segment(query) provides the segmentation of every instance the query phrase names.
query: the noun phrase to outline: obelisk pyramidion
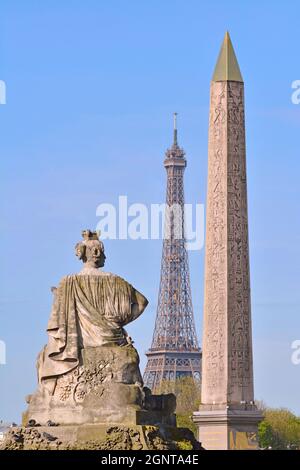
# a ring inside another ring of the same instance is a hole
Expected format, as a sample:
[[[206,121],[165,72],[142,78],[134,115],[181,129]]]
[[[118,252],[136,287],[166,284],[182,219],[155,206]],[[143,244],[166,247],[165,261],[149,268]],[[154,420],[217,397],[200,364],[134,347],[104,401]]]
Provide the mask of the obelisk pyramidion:
[[[262,418],[254,403],[252,349],[248,229],[244,107],[244,84],[229,35],[226,33],[211,82],[208,159],[208,175],[206,233],[204,314],[203,345],[202,386],[200,411],[194,413],[193,418],[199,429],[199,439],[205,449],[257,448],[257,425]]]

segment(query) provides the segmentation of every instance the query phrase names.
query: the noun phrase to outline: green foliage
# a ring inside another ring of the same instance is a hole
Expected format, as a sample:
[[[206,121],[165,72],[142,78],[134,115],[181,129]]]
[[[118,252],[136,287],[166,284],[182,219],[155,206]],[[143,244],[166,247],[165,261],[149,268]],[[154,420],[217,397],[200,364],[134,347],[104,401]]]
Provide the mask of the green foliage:
[[[293,413],[286,409],[276,409],[266,408],[264,411],[264,419],[259,426],[259,444],[261,448],[284,449],[300,449],[300,418],[294,415]]]
[[[258,429],[259,431],[259,444],[260,448],[262,448],[266,449],[270,447],[274,448],[275,444],[274,435],[272,428],[272,426],[265,420],[263,420],[259,425]]]
[[[200,383],[196,381],[190,376],[186,376],[180,378],[175,381],[163,380],[158,390],[155,390],[154,393],[174,393],[176,396],[176,404],[177,402],[176,411],[177,414],[192,414],[195,410],[199,408],[200,401],[201,397],[200,392]]]
[[[193,445],[191,441],[183,440],[177,442],[177,446],[179,450],[193,450]]]
[[[186,376],[172,381],[163,380],[158,390],[154,391],[154,393],[174,393],[176,396],[176,403],[177,427],[184,427],[190,429],[196,437],[196,427],[191,419],[192,413],[198,409],[201,401],[200,388],[200,382],[196,381],[190,376]]]
[[[197,436],[197,428],[195,424],[193,422],[191,418],[192,412],[188,414],[177,414],[177,425],[178,427],[187,428],[191,430],[195,436],[196,438]],[[192,411],[196,411],[196,408],[195,410]]]

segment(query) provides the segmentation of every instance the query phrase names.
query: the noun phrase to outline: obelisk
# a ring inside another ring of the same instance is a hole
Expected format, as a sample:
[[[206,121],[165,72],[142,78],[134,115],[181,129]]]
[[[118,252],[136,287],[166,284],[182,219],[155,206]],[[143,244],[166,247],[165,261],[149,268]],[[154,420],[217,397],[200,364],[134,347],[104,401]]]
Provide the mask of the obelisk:
[[[205,279],[203,347],[202,382],[201,404],[199,411],[194,413],[193,418],[199,429],[199,439],[205,449],[248,449],[257,447],[257,426],[262,418],[254,403],[250,289],[247,195],[244,108],[244,84],[228,31],[223,43],[211,82],[210,102],[206,231]]]

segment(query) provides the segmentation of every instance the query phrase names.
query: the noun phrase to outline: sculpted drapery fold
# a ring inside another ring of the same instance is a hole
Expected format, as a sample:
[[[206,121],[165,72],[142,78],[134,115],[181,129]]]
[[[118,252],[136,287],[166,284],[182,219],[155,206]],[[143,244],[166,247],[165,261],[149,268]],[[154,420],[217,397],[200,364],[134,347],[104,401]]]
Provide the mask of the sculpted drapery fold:
[[[127,344],[126,333],[123,327],[138,317],[141,313],[131,307],[135,301],[135,292],[133,287],[120,277],[103,273],[103,275],[94,276],[86,275],[72,275],[64,277],[54,292],[54,300],[47,331],[49,336],[48,343],[41,353],[38,362],[38,370],[39,382],[50,385],[57,376],[67,373],[78,366],[80,358],[80,350],[85,347],[93,347],[114,344],[122,345]]]

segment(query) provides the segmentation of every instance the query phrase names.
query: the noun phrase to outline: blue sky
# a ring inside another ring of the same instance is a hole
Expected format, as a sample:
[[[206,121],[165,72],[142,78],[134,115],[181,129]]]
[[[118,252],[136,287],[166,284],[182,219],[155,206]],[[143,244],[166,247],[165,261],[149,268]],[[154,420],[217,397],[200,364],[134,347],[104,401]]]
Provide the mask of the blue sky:
[[[0,105],[1,195],[1,249],[0,338],[7,344],[7,365],[0,365],[0,419],[20,421],[21,412],[25,409],[24,397],[36,388],[35,358],[46,340],[45,332],[51,304],[50,287],[57,284],[63,275],[77,271],[80,267],[73,250],[83,228],[96,228],[96,206],[103,202],[116,203],[119,195],[127,195],[129,203],[160,203],[164,201],[166,177],[163,165],[164,152],[172,140],[172,112],[179,112],[179,142],[185,149],[188,161],[185,177],[186,202],[204,203],[206,190],[209,83],[225,31],[229,29],[245,82],[247,138],[247,154],[255,379],[255,395],[271,406],[286,406],[299,414],[300,367],[291,363],[291,342],[300,338],[299,159],[300,105],[291,104],[292,82],[300,79],[299,60],[299,5],[297,1],[251,1],[145,0],[28,1],[2,0],[0,8],[0,77],[7,85],[7,105]],[[107,269],[126,278],[148,297],[150,304],[143,316],[128,328],[140,353],[142,370],[145,364],[144,352],[150,346],[155,317],[159,280],[161,241],[141,240],[112,240],[106,242]],[[194,311],[198,334],[201,343],[204,250],[189,253]]]

